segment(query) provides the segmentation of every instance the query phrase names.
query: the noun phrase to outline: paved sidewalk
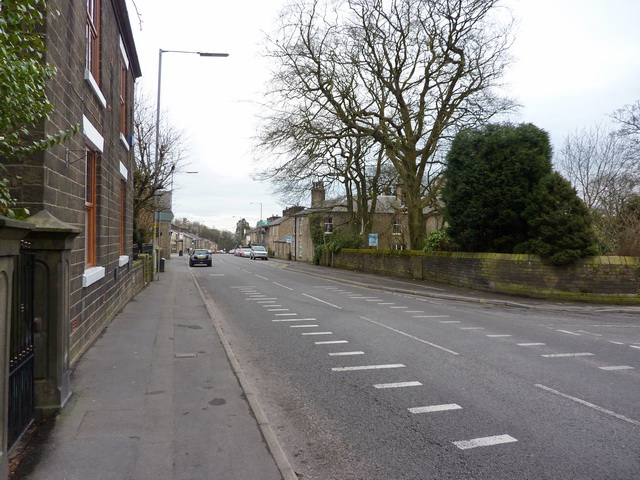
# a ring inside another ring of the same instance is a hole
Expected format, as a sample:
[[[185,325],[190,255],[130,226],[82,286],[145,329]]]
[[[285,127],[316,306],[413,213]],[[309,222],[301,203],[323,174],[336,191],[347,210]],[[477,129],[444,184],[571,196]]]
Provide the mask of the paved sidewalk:
[[[269,427],[256,407],[255,401],[250,405],[234,367],[225,350],[226,341],[218,333],[185,261],[177,259],[166,262],[166,271],[132,300],[79,362],[72,377],[73,397],[56,419],[49,436],[37,449],[40,453],[31,471],[21,478],[37,480],[121,480],[226,479],[259,480],[291,478],[293,472],[286,469],[288,463],[273,445]]]

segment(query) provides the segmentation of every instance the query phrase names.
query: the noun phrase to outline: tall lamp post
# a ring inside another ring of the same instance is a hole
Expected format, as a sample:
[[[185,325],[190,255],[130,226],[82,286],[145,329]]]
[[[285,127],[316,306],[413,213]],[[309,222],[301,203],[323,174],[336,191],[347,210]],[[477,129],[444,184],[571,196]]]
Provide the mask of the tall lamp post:
[[[228,57],[229,53],[217,53],[193,51],[175,50],[167,50],[159,49],[158,74],[157,95],[156,112],[155,135],[155,155],[154,159],[155,165],[155,180],[154,184],[157,184],[160,165],[159,144],[159,140],[161,92],[162,64],[162,57],[163,53],[173,53],[194,54],[203,57]],[[158,245],[157,232],[159,228],[159,223],[158,212],[154,210],[153,246],[152,255],[153,267],[154,273],[159,271],[158,260]]]
[[[257,225],[260,230],[259,231],[260,234],[259,241],[261,245],[263,243],[262,230],[262,203],[260,202],[250,202],[250,204],[259,204],[260,206],[260,217],[259,221]]]

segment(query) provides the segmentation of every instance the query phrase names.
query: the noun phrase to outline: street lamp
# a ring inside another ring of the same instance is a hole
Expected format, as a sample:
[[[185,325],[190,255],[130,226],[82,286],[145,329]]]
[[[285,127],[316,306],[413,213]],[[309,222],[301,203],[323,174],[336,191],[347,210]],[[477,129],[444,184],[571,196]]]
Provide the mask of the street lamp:
[[[163,53],[174,53],[195,54],[204,57],[228,57],[229,53],[217,53],[179,50],[167,50],[159,49],[158,74],[156,113],[155,136],[155,155],[154,159],[155,165],[155,178],[154,187],[157,183],[160,164],[159,151],[159,134],[161,94],[162,62],[162,57]],[[159,270],[158,266],[157,239],[157,228],[159,228],[159,223],[157,220],[156,210],[154,213],[153,246],[152,255],[153,267],[154,273]]]
[[[262,224],[262,203],[260,202],[250,202],[250,204],[259,204],[260,206],[260,219],[257,225],[257,227],[259,230],[259,235],[260,235],[259,239],[259,243],[261,244],[263,243]]]
[[[250,204],[259,204],[260,206],[260,221],[262,221],[262,203],[260,202],[250,202]]]

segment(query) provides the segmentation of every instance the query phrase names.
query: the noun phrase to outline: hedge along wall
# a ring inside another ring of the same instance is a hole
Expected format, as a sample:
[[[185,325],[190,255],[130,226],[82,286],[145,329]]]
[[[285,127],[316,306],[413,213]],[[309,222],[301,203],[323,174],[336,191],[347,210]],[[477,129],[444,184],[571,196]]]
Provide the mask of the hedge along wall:
[[[485,291],[534,297],[622,304],[640,304],[640,257],[599,256],[582,259],[571,265],[556,267],[545,264],[537,256],[484,253],[401,251],[345,250],[333,254],[332,266],[342,268],[407,278],[432,281]]]

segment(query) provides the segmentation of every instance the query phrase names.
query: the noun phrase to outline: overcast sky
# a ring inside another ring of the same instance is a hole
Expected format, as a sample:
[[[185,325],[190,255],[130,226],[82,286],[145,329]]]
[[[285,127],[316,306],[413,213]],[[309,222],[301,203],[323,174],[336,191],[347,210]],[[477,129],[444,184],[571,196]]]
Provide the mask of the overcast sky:
[[[238,220],[245,217],[252,226],[261,218],[282,214],[285,206],[271,194],[269,184],[250,179],[250,174],[260,169],[253,161],[252,147],[261,92],[268,77],[268,66],[259,54],[264,32],[271,32],[278,13],[287,0],[245,0],[241,2],[214,0],[127,0],[143,76],[139,81],[155,103],[157,87],[159,49],[229,53],[229,58],[206,58],[195,55],[163,53],[161,106],[173,124],[185,132],[189,148],[189,170],[199,174],[176,174],[173,212],[178,217],[201,222],[208,226],[233,231]],[[519,22],[515,44],[511,52],[517,59],[505,78],[510,96],[515,97],[523,107],[513,121],[531,122],[550,133],[555,150],[559,150],[565,135],[607,121],[607,114],[640,98],[640,0],[506,0]]]

